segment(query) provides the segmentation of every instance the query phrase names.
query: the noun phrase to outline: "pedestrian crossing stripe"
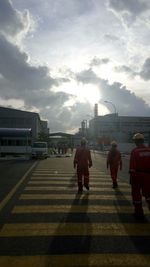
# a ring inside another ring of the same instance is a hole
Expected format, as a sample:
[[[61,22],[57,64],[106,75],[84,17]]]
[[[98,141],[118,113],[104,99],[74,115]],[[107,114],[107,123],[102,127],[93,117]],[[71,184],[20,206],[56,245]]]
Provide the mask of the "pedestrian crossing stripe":
[[[48,174],[42,173],[35,173],[37,174],[33,173],[32,176],[33,177],[37,177],[35,176],[39,177],[39,176],[43,177],[41,176],[48,177],[46,176],[51,177],[73,177],[71,176],[76,177],[77,175],[76,173],[68,174],[69,173],[65,174],[57,173],[58,174],[54,173],[46,173]],[[93,178],[93,177],[96,178],[103,178],[110,177],[110,175],[94,175],[90,174],[90,177]]]
[[[137,224],[119,223],[68,223],[62,222],[61,224],[59,223],[21,223],[9,224],[5,224],[0,231],[0,237],[14,237],[41,236],[130,236],[150,236],[150,225],[148,224],[141,223]]]
[[[73,182],[77,182],[77,178],[75,177],[66,177],[68,178],[64,177],[66,178],[62,177],[57,178],[55,177],[33,177],[29,180],[32,181],[51,181],[55,182],[57,181],[58,183],[62,182],[66,182],[67,184],[73,181]],[[90,183],[97,182],[111,182],[112,184],[112,180],[110,178],[102,179],[101,179],[94,178],[90,180]],[[124,183],[130,185],[126,182],[122,182]],[[118,182],[119,183],[120,183],[119,179]]]
[[[12,213],[59,213],[57,212],[66,213],[100,213],[98,214],[105,213],[128,213],[132,213],[133,211],[133,207],[128,205],[128,206],[113,205],[109,206],[103,205],[94,205],[90,206],[86,205],[81,205],[79,202],[79,205],[17,205],[13,207]],[[144,210],[145,214],[149,213],[149,212],[145,207]]]
[[[56,174],[60,174],[64,175],[69,174],[67,175],[71,174],[75,174],[77,172],[75,171],[70,171],[66,172],[58,170],[59,171],[55,170],[44,171],[40,171],[36,169],[37,170],[32,172],[36,175],[37,174],[43,173],[41,174],[50,174],[48,173]],[[99,175],[100,176],[107,175],[109,174],[98,172],[90,172],[91,175]]]
[[[52,172],[67,173],[72,173],[76,172],[76,169],[72,169],[74,168],[68,170],[66,169],[59,169],[61,168],[53,169],[44,169],[42,170],[37,168],[32,171],[34,172],[46,172],[44,173],[48,172]],[[89,169],[90,173],[97,174],[106,174],[106,171],[92,170],[91,168],[90,171]]]
[[[150,262],[150,255],[146,254],[144,255],[139,253],[137,254],[132,253],[130,254],[114,254],[110,253],[100,254],[94,254],[90,253],[88,254],[78,254],[56,255],[58,254],[52,255],[46,255],[24,256],[0,256],[0,266],[5,267],[34,267],[32,266],[41,267],[59,267],[88,267],[111,267],[109,266],[118,267],[148,267]]]
[[[77,177],[76,176],[63,176],[62,178],[60,174],[58,177],[51,175],[53,176],[46,175],[48,176],[43,176],[39,175],[41,176],[31,176],[31,178],[29,179],[34,180],[49,180],[66,181],[68,182],[69,179],[72,179],[77,180]],[[102,177],[94,177],[93,179],[93,176],[91,177],[90,178],[91,183],[93,181],[109,181],[111,180],[110,176]],[[65,178],[67,177],[67,179]]]
[[[63,185],[62,187],[60,186],[56,187],[52,186],[53,187],[47,186],[28,186],[23,189],[26,191],[30,191],[28,190],[36,191],[40,190],[47,191],[59,191],[59,190],[63,192],[64,191],[72,191],[78,188],[75,186],[74,188],[70,187],[69,188],[69,183],[68,186],[64,187]],[[91,185],[90,189],[90,193],[92,191],[102,192],[100,191],[109,191],[109,187],[102,187],[96,188],[98,187],[92,187]],[[130,187],[126,187],[128,188],[124,188],[123,191],[126,192],[131,192],[131,191]],[[118,190],[117,188],[116,190]]]
[[[11,256],[0,256],[0,266],[5,267],[21,267],[30,266],[43,267],[47,266],[56,267],[56,266],[63,267],[103,267],[109,266],[120,267],[148,267],[150,263],[149,247],[150,233],[150,228],[148,223],[137,223],[132,219],[133,207],[129,201],[127,206],[119,205],[119,200],[131,200],[131,189],[127,183],[119,182],[119,188],[114,190],[109,187],[112,182],[109,174],[98,172],[90,172],[90,192],[86,191],[82,195],[76,194],[77,187],[75,183],[75,173],[70,170],[62,171],[62,176],[59,172],[63,167],[62,165],[56,175],[53,172],[49,167],[45,173],[43,168],[40,173],[37,168],[32,177],[28,177],[21,188],[21,192],[25,191],[19,198],[19,205],[17,205],[11,210],[12,214],[8,218],[7,223],[3,225],[0,232],[1,244],[2,244],[1,251],[4,255],[8,254]],[[89,205],[92,203],[84,204],[92,199],[97,199],[114,200],[113,205],[110,205],[108,200],[107,205]],[[72,235],[75,242],[79,239],[79,246],[68,243],[72,250],[59,249],[59,240],[64,248],[64,241],[72,240]],[[71,202],[62,201],[63,205],[56,205],[55,199],[67,199]],[[98,223],[89,223],[92,216],[97,218]],[[37,199],[36,205],[31,205],[34,201],[29,202],[30,199]],[[144,207],[144,213],[149,214],[148,209]],[[92,240],[97,240],[88,244],[88,237]],[[116,215],[117,223],[111,221]],[[121,240],[116,249],[116,240]],[[40,205],[41,202],[51,204],[52,205]],[[44,186],[36,186],[45,181]],[[43,161],[41,161],[39,166],[44,166]],[[56,240],[55,245],[49,240]],[[56,253],[60,255],[43,255]],[[19,254],[26,255],[28,256],[14,256]],[[47,239],[47,247],[43,245]],[[57,187],[53,186],[45,186],[59,184]],[[25,188],[24,187],[29,181],[29,185]],[[49,201],[40,201],[42,199],[46,199]],[[95,251],[92,249],[96,243]],[[100,188],[95,188],[98,183]],[[68,222],[64,223],[65,217]],[[69,203],[69,205],[63,204],[65,202]],[[60,186],[62,180],[63,187]],[[122,187],[122,183],[127,185]],[[123,223],[124,218],[127,223]],[[55,250],[50,250],[55,246]],[[117,250],[122,245],[121,250]],[[50,202],[51,198],[55,201]],[[23,250],[29,246],[29,249]],[[101,249],[105,246],[105,250]],[[84,255],[82,251],[86,251]],[[42,195],[39,190],[42,190]],[[35,192],[28,192],[32,190]],[[82,221],[82,214],[84,219]],[[60,254],[67,253],[64,255]]]
[[[39,200],[41,199],[56,200],[61,199],[70,200],[74,200],[75,198],[75,196],[71,194],[61,194],[63,195],[57,194],[58,195],[54,194],[22,194],[19,199],[22,200],[28,200],[35,199]],[[123,195],[98,195],[86,194],[82,197],[79,195],[76,196],[76,199],[80,199],[82,202],[82,199],[87,200],[120,200],[131,200],[131,196]]]
[[[55,177],[60,177],[58,176],[63,177],[67,177],[65,176],[69,177],[76,176],[76,174],[74,173],[70,174],[66,173],[67,174],[55,173],[45,173],[47,174],[43,173],[35,173],[37,174],[33,173],[32,172],[32,177],[38,176],[37,177],[41,176],[42,178],[42,176]]]
[[[39,169],[38,166],[37,167],[34,171],[35,172],[44,172],[57,171],[61,173],[65,173],[69,172],[71,173],[76,171],[76,169],[72,168],[67,168],[69,169],[65,168],[65,170],[63,165],[63,168],[58,168],[60,167],[55,168],[51,168],[45,169],[47,168],[43,169]],[[104,174],[107,172],[96,170],[98,169],[90,169],[90,173],[95,173]]]
[[[69,186],[68,185],[69,180],[68,182],[64,181],[56,181],[58,180],[54,181],[43,181],[41,178],[41,181],[29,181],[28,184],[36,185],[40,184],[38,185],[43,184],[43,185],[46,184],[51,185],[56,184]],[[93,182],[92,180],[91,185],[100,185],[98,186],[103,185],[112,185],[112,182],[110,181],[103,182],[99,181]],[[128,187],[130,186],[126,183],[120,182],[119,185],[124,187]]]
[[[33,171],[36,172],[44,172],[57,171],[61,173],[65,173],[70,172],[70,173],[74,172],[74,169],[72,168],[67,169],[69,170],[65,169],[64,171],[64,168],[62,169],[58,167],[56,170],[56,168],[52,168],[46,169],[47,168],[43,169],[39,169],[38,167]],[[105,172],[97,170],[98,169],[90,169],[90,173],[94,173],[105,174]]]
[[[59,173],[66,174],[67,173],[71,174],[76,172],[76,170],[74,169],[68,170],[64,169],[66,170],[62,169],[62,170],[58,168],[59,169],[52,169],[46,170],[42,169],[44,170],[40,170],[37,168],[33,170],[33,173],[39,173],[37,172],[42,173],[57,173],[55,174]],[[99,173],[101,172],[97,172],[95,173]]]

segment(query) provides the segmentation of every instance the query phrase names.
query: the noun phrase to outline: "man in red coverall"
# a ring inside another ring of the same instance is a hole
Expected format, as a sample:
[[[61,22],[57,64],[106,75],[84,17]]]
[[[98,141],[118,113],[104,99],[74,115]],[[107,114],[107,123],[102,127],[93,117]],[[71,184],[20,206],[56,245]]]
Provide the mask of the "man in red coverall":
[[[117,179],[118,169],[120,165],[120,171],[122,168],[122,160],[120,151],[117,148],[117,143],[116,141],[112,141],[111,144],[111,148],[108,154],[107,159],[107,170],[110,166],[110,172],[113,183],[113,188],[117,188],[118,186]]]
[[[89,190],[89,169],[92,165],[92,162],[90,150],[87,148],[86,147],[86,139],[84,138],[83,137],[81,141],[81,145],[78,149],[77,147],[74,158],[74,167],[75,169],[77,165],[77,169],[78,187],[78,193],[82,193],[83,189],[83,182],[82,177],[84,177],[84,185],[87,190]]]
[[[150,211],[150,147],[146,147],[144,144],[144,135],[139,133],[138,133],[133,136],[133,139],[136,145],[136,148],[131,151],[130,162],[130,167],[129,169],[130,177],[132,192],[132,197],[134,208],[134,216],[138,219],[143,219],[144,215],[142,205],[142,196],[144,196]]]

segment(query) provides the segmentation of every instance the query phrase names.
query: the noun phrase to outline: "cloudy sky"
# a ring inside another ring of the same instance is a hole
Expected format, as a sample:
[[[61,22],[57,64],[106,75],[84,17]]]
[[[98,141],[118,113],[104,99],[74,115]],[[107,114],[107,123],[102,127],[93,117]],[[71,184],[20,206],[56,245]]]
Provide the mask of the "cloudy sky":
[[[150,116],[150,28],[150,0],[49,0],[0,0],[0,106],[17,108],[18,109],[38,112],[41,118],[48,120],[51,132],[59,131],[74,132],[79,128],[82,120],[89,120],[93,115],[94,104],[98,102],[99,115],[103,115],[114,112],[114,104],[119,115],[130,116]],[[112,102],[106,104],[104,101]]]

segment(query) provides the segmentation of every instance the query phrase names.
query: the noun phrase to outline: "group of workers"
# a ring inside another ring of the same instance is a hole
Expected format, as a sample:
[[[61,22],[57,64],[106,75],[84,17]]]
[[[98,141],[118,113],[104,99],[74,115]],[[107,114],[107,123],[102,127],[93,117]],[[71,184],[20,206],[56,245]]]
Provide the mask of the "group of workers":
[[[134,215],[136,219],[144,219],[144,214],[142,204],[142,196],[144,196],[150,211],[150,147],[146,147],[144,143],[144,135],[140,133],[136,133],[133,137],[136,147],[131,151],[129,167],[130,178],[131,190],[132,199],[134,208]],[[91,152],[86,146],[87,142],[84,137],[81,141],[81,146],[78,148],[76,150],[73,163],[74,163],[74,168],[77,168],[78,188],[78,193],[82,193],[83,189],[83,185],[89,191],[89,169],[92,165]],[[119,168],[122,169],[122,161],[121,154],[117,147],[117,141],[112,141],[110,150],[107,156],[106,167],[110,169],[110,173],[112,180],[112,188],[118,188],[117,177]]]

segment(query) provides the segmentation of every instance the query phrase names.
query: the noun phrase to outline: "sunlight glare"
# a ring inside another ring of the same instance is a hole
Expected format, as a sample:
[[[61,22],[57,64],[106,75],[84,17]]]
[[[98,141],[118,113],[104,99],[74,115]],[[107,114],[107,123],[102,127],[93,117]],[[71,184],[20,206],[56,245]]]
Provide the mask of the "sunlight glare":
[[[89,84],[88,85],[78,84],[76,82],[72,81],[71,82],[54,89],[55,92],[62,91],[72,95],[76,96],[77,100],[81,102],[88,102],[92,105],[93,105],[98,102],[101,97],[100,94],[100,92],[97,86]]]
[[[104,105],[99,103],[98,106],[98,115],[103,116],[110,113],[109,109]]]
[[[83,88],[81,92],[79,94],[80,97],[84,98],[93,105],[98,102],[101,97],[99,89],[97,88],[98,87],[90,84],[86,85],[88,84],[82,86]]]

